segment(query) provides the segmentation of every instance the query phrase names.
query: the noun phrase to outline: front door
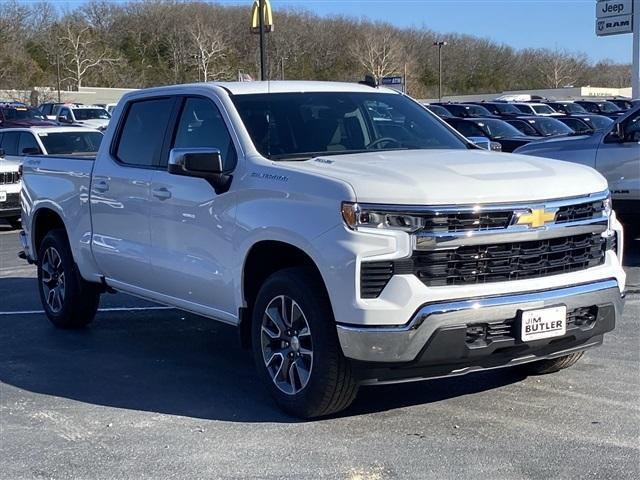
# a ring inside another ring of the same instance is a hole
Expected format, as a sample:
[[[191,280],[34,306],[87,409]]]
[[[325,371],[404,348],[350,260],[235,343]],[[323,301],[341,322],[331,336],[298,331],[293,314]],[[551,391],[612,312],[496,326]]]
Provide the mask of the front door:
[[[235,222],[235,204],[233,192],[217,194],[211,184],[203,179],[169,174],[166,169],[168,157],[162,159],[162,168],[154,171],[152,180],[150,222],[152,250],[151,259],[154,283],[154,291],[177,300],[185,308],[234,323],[238,314],[234,310],[234,292],[236,288],[231,270],[235,263],[232,241]],[[237,152],[220,109],[212,99],[201,97],[184,97],[182,101],[180,112],[172,137],[170,148],[184,148],[203,147],[218,148],[221,152],[226,171],[231,172],[237,163]]]

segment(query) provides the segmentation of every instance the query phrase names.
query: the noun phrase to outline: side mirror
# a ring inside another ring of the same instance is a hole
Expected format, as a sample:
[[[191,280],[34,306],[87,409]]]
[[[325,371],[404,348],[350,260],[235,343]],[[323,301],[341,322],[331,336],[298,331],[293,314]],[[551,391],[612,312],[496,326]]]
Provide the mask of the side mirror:
[[[22,155],[39,155],[41,152],[39,148],[37,147],[27,147],[22,150]]]
[[[186,176],[205,179],[212,185],[218,194],[226,192],[230,186],[231,176],[224,174],[224,168],[221,153],[219,149],[213,148],[193,147],[195,148],[175,148],[170,151],[168,165],[168,173],[175,175]]]
[[[61,123],[71,123],[67,115],[61,115],[56,119]]]

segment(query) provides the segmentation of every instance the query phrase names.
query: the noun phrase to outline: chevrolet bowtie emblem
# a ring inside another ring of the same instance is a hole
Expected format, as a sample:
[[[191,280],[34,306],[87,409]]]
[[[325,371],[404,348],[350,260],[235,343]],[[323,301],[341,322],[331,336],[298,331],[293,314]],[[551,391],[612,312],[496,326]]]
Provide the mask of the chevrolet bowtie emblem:
[[[529,213],[523,213],[519,215],[516,223],[519,225],[528,225],[533,228],[541,227],[548,223],[555,221],[556,211],[551,212],[544,209],[534,209]]]

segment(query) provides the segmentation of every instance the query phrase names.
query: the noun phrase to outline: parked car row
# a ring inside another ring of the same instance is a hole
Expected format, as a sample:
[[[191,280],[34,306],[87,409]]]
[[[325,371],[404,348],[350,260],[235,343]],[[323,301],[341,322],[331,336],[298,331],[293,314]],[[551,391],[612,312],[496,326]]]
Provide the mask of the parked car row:
[[[531,101],[516,101],[501,99],[489,102],[455,103],[438,102],[424,106],[481,148],[497,150],[489,145],[498,142],[503,152],[512,152],[554,158],[587,165],[596,169],[606,177],[609,183],[615,209],[630,227],[640,222],[640,104],[625,99],[601,100],[566,100],[548,101],[538,98]]]

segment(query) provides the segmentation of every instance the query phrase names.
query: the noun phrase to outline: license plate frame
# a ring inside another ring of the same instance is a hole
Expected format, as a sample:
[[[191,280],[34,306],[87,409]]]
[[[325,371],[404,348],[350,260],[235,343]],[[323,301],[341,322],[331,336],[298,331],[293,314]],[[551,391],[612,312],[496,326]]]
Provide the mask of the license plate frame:
[[[526,343],[534,341],[559,337],[566,335],[567,321],[567,309],[566,305],[556,305],[552,306],[527,310],[522,310],[519,312],[520,338],[522,342]]]

